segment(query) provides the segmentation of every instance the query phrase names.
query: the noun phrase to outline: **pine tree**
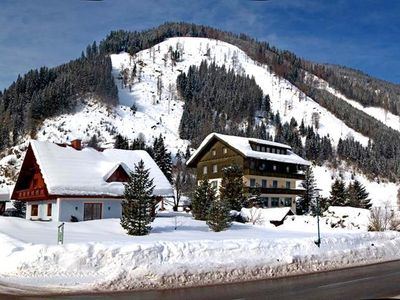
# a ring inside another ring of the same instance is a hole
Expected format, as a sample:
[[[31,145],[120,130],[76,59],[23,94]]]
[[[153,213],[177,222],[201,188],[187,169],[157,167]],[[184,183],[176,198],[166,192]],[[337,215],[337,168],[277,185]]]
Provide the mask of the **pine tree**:
[[[14,200],[13,203],[14,208],[16,209],[15,214],[16,217],[25,218],[26,212],[26,202],[17,200]]]
[[[241,168],[237,165],[234,165],[226,167],[221,171],[223,171],[223,175],[221,183],[220,192],[220,199],[227,205],[230,210],[235,210],[240,211],[243,206],[245,200],[243,188],[243,172]]]
[[[362,208],[368,209],[373,205],[370,203],[370,199],[368,199],[369,194],[370,193],[366,192],[366,188],[357,180],[355,180],[353,184],[349,184],[349,186],[347,190],[348,198],[348,204],[349,206]]]
[[[115,138],[114,147],[116,149],[122,149],[126,150],[129,149],[129,144],[127,138],[121,135],[122,134],[117,134]]]
[[[207,179],[200,182],[196,189],[192,198],[192,212],[195,219],[200,220],[207,220],[208,212],[211,205],[216,199],[216,192]]]
[[[216,199],[212,202],[210,207],[208,211],[207,220],[207,224],[212,231],[218,232],[222,231],[230,227],[231,223],[229,205],[223,198],[219,199]]]
[[[345,206],[347,202],[347,194],[344,182],[340,179],[336,179],[332,185],[331,187],[331,191],[330,193],[331,195],[329,199],[329,205],[332,206]]]
[[[154,152],[153,156],[154,160],[171,184],[172,182],[172,162],[171,155],[167,150],[164,143],[164,139],[162,135],[160,134],[159,138],[154,139],[153,148]]]
[[[315,186],[316,188],[315,182],[314,175],[311,167],[308,167],[305,172],[305,178],[303,182],[301,184],[305,191],[304,190],[304,195],[301,195],[297,204],[297,206],[298,214],[302,214],[310,212],[310,211],[315,205],[314,206],[315,194]]]
[[[88,147],[97,148],[99,147],[99,142],[96,134],[94,134],[91,138],[88,143]]]
[[[299,129],[300,134],[303,136],[306,134],[306,129],[304,124],[304,120],[302,119]]]
[[[135,167],[135,171],[131,173],[129,181],[125,183],[124,198],[122,202],[122,209],[121,226],[126,230],[129,235],[146,235],[150,232],[151,228],[149,225],[152,220],[152,211],[153,207],[152,194],[154,189],[153,180],[149,178],[149,170],[145,169],[144,162],[141,160]]]

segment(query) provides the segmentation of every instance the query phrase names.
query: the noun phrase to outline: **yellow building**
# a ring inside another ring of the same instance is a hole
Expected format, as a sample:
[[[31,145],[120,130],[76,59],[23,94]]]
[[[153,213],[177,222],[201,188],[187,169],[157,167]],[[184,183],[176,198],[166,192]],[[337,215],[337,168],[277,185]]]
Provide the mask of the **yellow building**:
[[[198,182],[207,178],[218,191],[222,180],[223,168],[233,165],[237,165],[241,167],[244,175],[243,178],[245,192],[249,194],[253,190],[257,190],[259,195],[257,202],[266,207],[291,207],[295,212],[296,204],[296,196],[301,194],[305,191],[297,188],[297,182],[304,179],[304,169],[311,164],[299,156],[294,154],[290,146],[283,144],[265,140],[211,133],[205,139],[187,162],[187,167],[196,168]]]

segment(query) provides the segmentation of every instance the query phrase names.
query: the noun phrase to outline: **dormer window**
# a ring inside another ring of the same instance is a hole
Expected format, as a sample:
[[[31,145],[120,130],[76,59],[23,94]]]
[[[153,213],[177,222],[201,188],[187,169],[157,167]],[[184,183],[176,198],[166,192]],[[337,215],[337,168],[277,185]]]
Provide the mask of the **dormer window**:
[[[277,170],[277,166],[275,165],[273,165],[273,171],[276,171]]]
[[[267,147],[267,152],[270,153],[271,152],[271,148],[269,147]]]

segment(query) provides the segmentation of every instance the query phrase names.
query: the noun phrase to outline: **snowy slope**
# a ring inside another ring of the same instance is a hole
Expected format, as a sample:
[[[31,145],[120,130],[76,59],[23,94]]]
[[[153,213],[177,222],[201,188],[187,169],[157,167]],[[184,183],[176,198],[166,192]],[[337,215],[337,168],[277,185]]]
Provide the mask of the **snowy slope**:
[[[149,49],[141,51],[133,57],[126,53],[111,55],[114,75],[118,89],[120,104],[116,107],[108,107],[93,99],[82,99],[75,112],[47,119],[37,133],[37,139],[58,142],[67,142],[77,138],[87,141],[95,134],[100,138],[100,144],[104,147],[112,147],[115,134],[120,133],[132,140],[141,134],[149,144],[161,133],[166,139],[166,145],[173,155],[179,150],[185,151],[189,142],[180,139],[178,131],[184,103],[180,99],[176,89],[176,78],[182,72],[186,72],[191,65],[199,65],[202,60],[214,61],[219,65],[223,64],[239,73],[253,76],[265,94],[270,94],[272,110],[280,112],[282,121],[288,121],[293,117],[300,123],[303,119],[306,125],[312,125],[312,114],[317,113],[320,117],[319,135],[329,135],[334,146],[340,138],[344,138],[350,135],[363,144],[367,144],[368,138],[348,127],[340,120],[306,96],[287,81],[277,76],[270,71],[268,66],[255,62],[237,47],[221,41],[202,38],[181,37],[169,39]],[[7,173],[14,173],[18,170],[26,143],[9,150],[14,153],[0,160],[0,186],[2,177],[11,185],[14,177]],[[376,203],[382,202],[384,194],[394,202],[397,188],[394,184],[384,185],[376,183],[370,183],[364,179],[369,193],[377,197]],[[136,63],[138,74],[132,83],[132,90],[123,86],[120,77],[121,70],[127,69],[129,74]],[[180,49],[183,54],[181,60],[174,65],[168,53],[169,49]],[[320,184],[325,194],[330,191],[330,180],[323,180]],[[161,97],[158,92],[157,86],[160,82],[158,78],[161,78]],[[137,109],[135,114],[131,109],[133,103]],[[327,173],[333,173],[328,168],[322,168]],[[273,133],[274,127],[267,128]],[[389,186],[391,192],[386,192]]]
[[[315,75],[307,74],[312,78],[314,83],[317,88],[325,90],[335,96],[345,101],[357,109],[364,112],[374,118],[380,121],[387,126],[395,130],[400,131],[400,117],[394,114],[379,107],[365,107],[358,102],[354,100],[348,98],[340,92],[331,86],[329,83],[322,79],[315,76]]]

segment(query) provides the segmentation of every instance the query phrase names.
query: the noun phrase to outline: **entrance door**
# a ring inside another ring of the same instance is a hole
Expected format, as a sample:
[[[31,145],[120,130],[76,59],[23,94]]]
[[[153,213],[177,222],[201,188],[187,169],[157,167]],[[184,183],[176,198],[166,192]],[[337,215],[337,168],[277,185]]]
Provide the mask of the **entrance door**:
[[[84,206],[84,221],[89,220],[101,219],[102,217],[102,203],[85,203]]]

